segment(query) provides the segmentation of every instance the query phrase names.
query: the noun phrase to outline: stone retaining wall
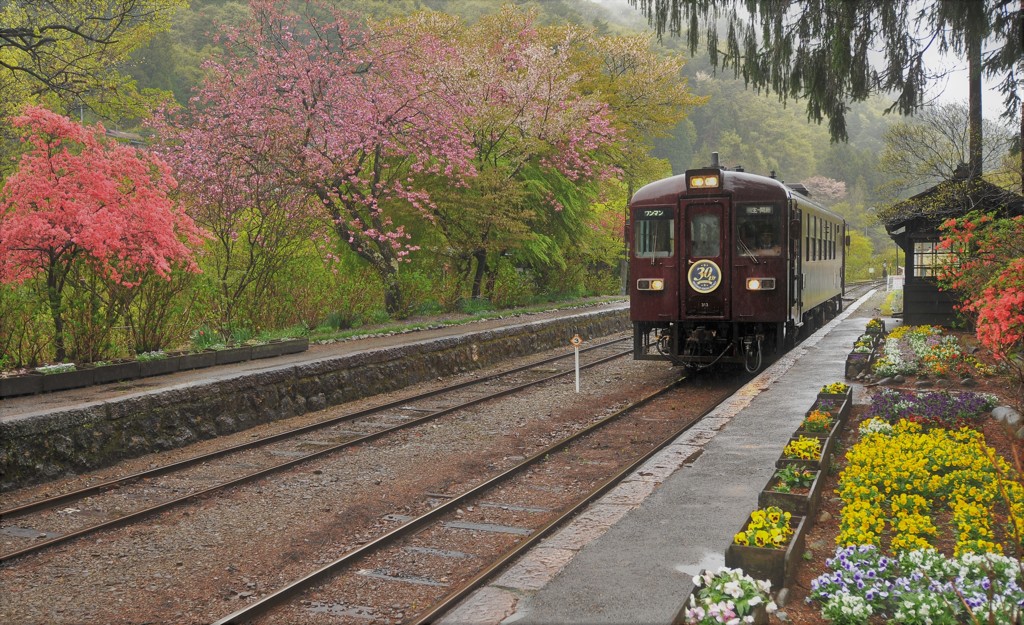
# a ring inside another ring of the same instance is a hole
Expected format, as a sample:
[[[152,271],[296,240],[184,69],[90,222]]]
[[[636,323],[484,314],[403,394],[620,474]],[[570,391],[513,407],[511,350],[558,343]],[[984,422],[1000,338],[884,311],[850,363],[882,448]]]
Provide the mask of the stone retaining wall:
[[[569,345],[569,339],[576,333],[587,341],[630,329],[628,309],[589,313],[375,351],[315,361],[208,383],[197,384],[35,417],[0,423],[0,492],[52,479],[64,474],[95,469],[147,453],[181,447],[197,441],[243,430],[252,426],[294,416],[460,372],[487,367],[508,359]]]

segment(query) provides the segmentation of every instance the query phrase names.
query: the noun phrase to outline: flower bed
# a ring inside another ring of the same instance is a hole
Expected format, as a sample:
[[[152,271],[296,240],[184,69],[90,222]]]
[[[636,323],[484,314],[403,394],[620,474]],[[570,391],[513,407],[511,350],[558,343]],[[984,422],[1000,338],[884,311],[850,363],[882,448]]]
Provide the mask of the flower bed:
[[[841,434],[848,452],[836,463],[845,465],[841,475],[825,475],[823,491],[841,493],[841,499],[822,499],[819,506],[830,513],[808,529],[808,543],[841,546],[822,555],[815,547],[799,573],[792,600],[785,607],[794,623],[1015,623],[1024,621],[1019,609],[1024,603],[1022,567],[1019,562],[1021,544],[1013,538],[1024,534],[1024,479],[1005,461],[1021,443],[988,414],[998,398],[987,393],[923,390],[928,385],[949,385],[941,377],[962,376],[959,381],[1001,394],[1010,390],[958,340],[929,327],[896,327],[869,357],[888,356],[875,373],[875,379],[899,374],[920,376],[918,380],[889,379],[885,385],[912,384],[916,390],[883,388],[874,394],[869,405],[859,405],[857,431]],[[983,436],[963,426],[985,431]]]
[[[860,440],[849,450],[837,490],[843,501],[839,516],[838,551],[826,562],[826,570],[813,580],[809,597],[825,618],[842,623],[867,623],[869,618],[901,623],[1018,622],[1024,594],[1021,590],[1021,568],[1017,560],[1000,554],[1016,549],[1014,534],[1024,530],[1018,510],[1024,510],[1024,488],[1018,475],[986,442],[979,432],[968,429],[955,430],[899,420],[892,424],[881,418],[867,418],[859,428]]]
[[[930,391],[912,391],[884,388],[873,394],[869,414],[883,418],[891,424],[903,419],[925,425],[957,429],[961,427],[976,427],[997,402],[997,398],[990,394],[970,392]]]

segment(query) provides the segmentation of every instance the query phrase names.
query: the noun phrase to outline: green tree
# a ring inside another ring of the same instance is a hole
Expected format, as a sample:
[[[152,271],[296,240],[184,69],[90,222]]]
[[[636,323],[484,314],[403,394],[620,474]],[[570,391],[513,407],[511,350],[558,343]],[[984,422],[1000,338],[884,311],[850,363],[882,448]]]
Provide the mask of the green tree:
[[[24,102],[47,96],[60,100],[66,112],[79,107],[87,108],[107,117],[141,116],[140,99],[132,81],[119,71],[132,52],[144,44],[157,33],[168,29],[172,13],[185,5],[186,0],[9,0],[0,4],[0,83],[3,89],[0,99],[0,116],[7,117]]]
[[[848,136],[846,116],[851,102],[863,101],[874,94],[896,94],[891,109],[907,115],[923,107],[927,83],[936,78],[925,64],[925,52],[933,48],[968,58],[971,144],[969,165],[973,173],[981,172],[981,73],[1002,77],[1001,90],[1005,97],[1007,118],[1017,119],[1022,106],[1018,83],[1021,74],[1024,8],[1015,0],[940,0],[923,3],[912,0],[863,0],[855,3],[842,0],[746,0],[741,11],[734,0],[628,0],[632,6],[638,6],[659,34],[667,31],[686,38],[693,54],[703,37],[713,66],[732,70],[754,89],[776,93],[780,98],[805,99],[808,118],[819,123],[827,118],[832,139],[844,142]],[[719,35],[719,19],[726,23],[724,42]],[[982,46],[986,41],[993,51],[983,58]]]
[[[861,280],[869,278],[868,269],[874,266],[877,261],[874,252],[874,245],[870,239],[857,230],[849,230],[851,244],[846,251],[846,280]]]

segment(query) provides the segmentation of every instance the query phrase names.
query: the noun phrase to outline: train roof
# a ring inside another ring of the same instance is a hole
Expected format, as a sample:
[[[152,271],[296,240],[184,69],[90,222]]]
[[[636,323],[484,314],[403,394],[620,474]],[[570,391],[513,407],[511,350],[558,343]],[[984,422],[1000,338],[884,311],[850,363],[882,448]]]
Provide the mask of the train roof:
[[[771,197],[778,199],[794,198],[840,219],[841,217],[808,197],[806,188],[800,184],[788,185],[776,178],[740,171],[719,169],[722,181],[722,193],[741,197],[756,192],[760,198]],[[630,204],[649,205],[675,204],[681,195],[687,191],[687,176],[694,171],[713,172],[714,168],[700,168],[652,182],[642,187],[633,194]]]

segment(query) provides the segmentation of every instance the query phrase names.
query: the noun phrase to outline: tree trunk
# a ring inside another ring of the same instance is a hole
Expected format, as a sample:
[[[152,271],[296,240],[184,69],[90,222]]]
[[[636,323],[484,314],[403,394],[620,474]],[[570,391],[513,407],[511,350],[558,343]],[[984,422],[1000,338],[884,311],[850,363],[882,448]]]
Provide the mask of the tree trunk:
[[[47,271],[46,284],[51,317],[54,325],[55,360],[61,363],[66,357],[66,347],[63,333],[62,298],[63,278],[62,273],[56,265],[52,263]]]
[[[405,303],[399,282],[397,272],[380,273],[384,286],[384,297],[385,309],[389,316],[397,318],[401,318],[405,315],[404,308]]]
[[[982,147],[982,123],[983,119],[982,102],[982,38],[976,27],[978,16],[969,21],[967,37],[968,41],[969,87],[969,174],[971,178],[982,175],[983,152]],[[975,13],[983,9],[982,2],[971,3],[971,11]]]
[[[477,250],[473,252],[473,256],[476,262],[476,266],[473,280],[471,297],[478,300],[482,294],[483,281],[487,270],[487,254],[486,250]]]

